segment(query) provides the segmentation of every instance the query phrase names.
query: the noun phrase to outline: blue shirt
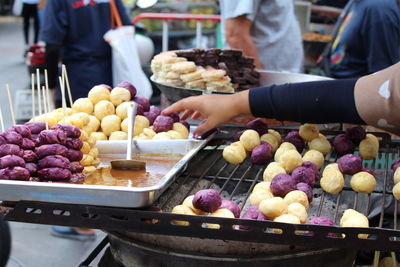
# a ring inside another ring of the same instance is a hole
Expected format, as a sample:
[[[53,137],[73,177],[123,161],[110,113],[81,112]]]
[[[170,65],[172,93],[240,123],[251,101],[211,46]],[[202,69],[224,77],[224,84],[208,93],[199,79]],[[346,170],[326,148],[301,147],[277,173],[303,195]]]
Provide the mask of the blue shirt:
[[[338,78],[345,78],[358,77],[376,72],[394,64],[400,60],[400,9],[396,0],[355,0],[349,2],[348,5],[352,5],[347,15],[343,20],[336,38],[333,43],[329,62],[332,76]]]

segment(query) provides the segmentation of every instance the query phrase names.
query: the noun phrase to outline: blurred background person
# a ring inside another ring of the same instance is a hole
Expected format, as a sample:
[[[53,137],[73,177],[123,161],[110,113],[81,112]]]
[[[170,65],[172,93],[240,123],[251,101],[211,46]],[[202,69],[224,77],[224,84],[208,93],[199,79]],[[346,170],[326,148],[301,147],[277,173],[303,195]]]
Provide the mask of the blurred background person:
[[[304,55],[300,27],[294,12],[294,1],[290,0],[248,0],[244,1],[236,0],[220,0],[220,7],[223,26],[226,40],[231,48],[243,50],[244,55],[254,57],[256,68],[274,71],[301,72],[303,67],[303,61]]]
[[[33,43],[37,43],[38,41],[38,36],[40,27],[38,13],[37,6],[39,2],[39,0],[22,0],[23,4],[22,12],[23,22],[23,28],[25,44],[25,49],[26,51],[29,47],[30,43],[29,33],[31,24],[31,19],[33,19],[34,34]]]
[[[327,76],[338,78],[349,78],[358,77],[376,72],[394,64],[400,60],[400,8],[398,0],[350,0],[344,9],[335,27],[333,39],[324,52],[320,65]]]
[[[56,88],[58,76],[58,64],[60,59],[66,65],[72,94],[74,100],[78,98],[86,97],[88,92],[94,85],[101,84],[112,85],[111,50],[109,44],[105,42],[103,36],[107,31],[111,29],[110,4],[109,0],[99,0],[93,1],[77,0],[48,0],[46,4],[43,28],[40,33],[41,41],[46,42],[46,64],[49,76],[49,85],[52,89]],[[114,0],[120,15],[123,26],[132,24],[125,8],[120,0]],[[61,99],[60,90],[57,90],[56,103],[60,104]]]

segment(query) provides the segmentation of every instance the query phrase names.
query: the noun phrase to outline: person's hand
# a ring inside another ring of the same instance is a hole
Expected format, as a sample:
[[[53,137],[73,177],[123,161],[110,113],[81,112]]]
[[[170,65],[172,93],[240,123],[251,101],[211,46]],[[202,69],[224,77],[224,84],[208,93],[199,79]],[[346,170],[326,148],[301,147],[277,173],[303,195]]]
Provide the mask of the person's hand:
[[[162,113],[166,115],[176,112],[178,113],[183,112],[181,119],[185,119],[189,117],[194,120],[199,119],[205,119],[205,122],[200,125],[195,131],[195,135],[200,136],[206,132],[228,121],[241,114],[249,114],[250,112],[248,96],[248,90],[232,95],[204,95],[186,98],[181,100],[167,108]]]

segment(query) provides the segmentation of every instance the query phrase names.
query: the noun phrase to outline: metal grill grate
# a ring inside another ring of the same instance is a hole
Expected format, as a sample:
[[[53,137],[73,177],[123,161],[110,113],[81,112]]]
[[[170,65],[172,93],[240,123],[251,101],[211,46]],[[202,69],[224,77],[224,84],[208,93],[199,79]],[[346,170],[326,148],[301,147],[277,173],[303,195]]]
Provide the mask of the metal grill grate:
[[[173,206],[181,204],[186,197],[193,194],[199,189],[214,188],[220,191],[224,199],[229,199],[237,201],[242,209],[245,207],[248,197],[256,183],[262,181],[263,166],[252,166],[248,159],[242,165],[233,165],[226,163],[222,157],[222,150],[230,136],[214,140],[194,157],[186,169],[163,194],[156,203],[156,206],[165,212],[158,212],[157,209],[141,210],[75,205],[19,201],[5,219],[11,220],[35,223],[80,226],[118,231],[125,231],[204,238],[307,246],[312,247],[330,247],[394,251],[400,251],[400,230],[397,223],[399,210],[398,202],[394,201],[391,191],[393,185],[392,178],[393,173],[390,169],[391,162],[399,155],[400,144],[391,142],[389,136],[382,134],[377,134],[381,139],[381,147],[379,155],[376,159],[369,161],[364,161],[364,167],[375,169],[378,175],[378,184],[374,192],[368,195],[354,192],[349,185],[350,177],[346,176],[346,186],[340,194],[336,195],[326,194],[317,184],[314,189],[313,207],[309,215],[330,217],[338,223],[344,208],[352,208],[369,216],[372,227],[368,228],[345,228],[310,225],[296,225],[264,221],[260,221],[174,214],[169,213]],[[220,224],[220,229],[213,229],[207,228],[206,223]],[[333,153],[327,156],[327,163],[336,161],[337,157]],[[173,223],[177,220],[190,222],[188,226],[181,226]],[[238,230],[237,225],[247,225],[250,230]],[[359,239],[357,234],[370,234],[368,239]],[[325,134],[332,137],[339,132],[325,132]],[[274,229],[281,229],[282,233],[277,233]]]

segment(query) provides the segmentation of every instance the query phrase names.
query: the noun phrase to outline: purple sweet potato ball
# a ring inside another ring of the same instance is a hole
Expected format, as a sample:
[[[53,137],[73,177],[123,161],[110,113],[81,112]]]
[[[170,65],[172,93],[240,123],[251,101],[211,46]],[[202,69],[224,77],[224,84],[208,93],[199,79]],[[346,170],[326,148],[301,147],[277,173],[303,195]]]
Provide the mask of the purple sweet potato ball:
[[[65,132],[61,130],[43,130],[38,136],[38,142],[41,144],[59,144],[64,145],[66,144],[67,136],[66,132]]]
[[[313,198],[313,192],[312,188],[309,184],[302,182],[301,182],[296,185],[296,189],[300,191],[303,191],[307,196],[309,203],[311,203]]]
[[[126,81],[124,81],[117,84],[116,88],[117,87],[119,87],[127,89],[130,93],[131,95],[131,99],[134,99],[136,95],[137,91],[134,85],[133,86],[130,82]]]
[[[136,97],[134,98],[134,102],[135,102],[139,104],[143,107],[143,111],[146,112],[148,112],[150,109],[150,104],[148,99],[144,97]]]
[[[25,168],[29,171],[30,175],[31,176],[32,176],[36,175],[37,169],[37,167],[35,163],[26,163],[25,166]]]
[[[74,138],[79,138],[81,134],[81,132],[79,128],[75,126],[69,125],[63,125],[57,124],[52,127],[51,130],[60,130],[66,133],[67,137]]]
[[[258,132],[260,136],[268,132],[268,126],[262,119],[258,118],[247,123],[246,126],[247,129],[252,129]]]
[[[197,209],[208,212],[213,212],[220,208],[222,202],[220,194],[216,190],[212,189],[205,189],[199,191],[195,194],[193,199],[192,202],[193,206]]]
[[[284,138],[284,142],[288,142],[293,144],[296,148],[299,153],[301,153],[303,150],[305,146],[305,142],[304,141],[300,136],[298,131],[292,131],[287,134],[288,135]]]
[[[174,121],[173,120],[171,117],[163,115],[158,115],[153,124],[153,130],[157,133],[162,132],[166,132],[170,130],[172,130]]]
[[[28,138],[23,138],[21,146],[21,149],[28,150],[33,150],[35,147],[35,142]]]
[[[83,141],[81,139],[77,138],[72,138],[68,137],[66,140],[66,147],[70,149],[80,150],[81,149],[83,145]]]
[[[241,217],[241,219],[260,220],[267,220],[267,218],[261,211],[260,213],[259,206],[257,205],[250,205],[245,211]],[[250,228],[248,227],[243,225],[239,225],[239,229],[243,230],[247,230]]]
[[[27,138],[31,139],[31,132],[30,128],[24,125],[15,125],[10,128],[10,130],[19,133],[23,138]]]
[[[347,154],[339,158],[338,162],[339,168],[340,171],[344,174],[352,175],[356,173],[361,171],[362,167],[362,160],[359,156],[351,154]]]
[[[99,86],[103,87],[107,89],[111,92],[113,88],[110,86],[106,84],[100,84],[96,86]]]
[[[329,218],[321,216],[322,217],[314,217],[310,219],[308,223],[311,224],[316,225],[333,226],[335,224],[334,221]]]
[[[320,176],[320,172],[319,168],[320,169],[317,165],[312,162],[308,161],[304,161],[301,166],[304,167],[309,168],[313,170],[314,170],[315,174],[315,181],[318,181]]]
[[[22,145],[23,138],[22,137],[20,134],[14,131],[6,131],[2,133],[1,136],[5,139],[6,143],[10,144],[14,144],[20,146]]]
[[[0,157],[8,155],[13,155],[22,156],[23,154],[23,152],[18,145],[12,144],[5,144],[0,146]]]
[[[38,157],[34,151],[30,150],[24,150],[22,156],[22,157],[25,161],[26,162],[36,162],[38,159]]]
[[[39,161],[37,165],[38,168],[41,169],[53,167],[57,167],[67,169],[71,169],[71,165],[69,160],[65,157],[58,155],[50,155],[45,157],[40,160]]]
[[[32,134],[38,134],[42,131],[46,129],[46,124],[42,122],[26,122],[24,125],[29,128]]]
[[[228,209],[234,214],[235,218],[239,218],[240,216],[240,209],[237,203],[233,201],[229,200],[222,200],[222,203],[220,207],[219,207],[220,209],[224,208]]]
[[[296,189],[296,183],[290,175],[286,174],[278,174],[273,178],[271,182],[270,189],[274,196],[285,197],[286,194]]]
[[[77,162],[71,162],[70,165],[70,169],[72,173],[80,173],[84,170],[84,166],[79,162],[75,161]]]
[[[181,121],[180,120],[179,114],[175,112],[173,112],[168,115],[168,116],[172,118],[174,123],[177,122]]]
[[[190,130],[190,124],[185,120],[180,120],[179,122],[185,126],[188,130],[189,132]]]
[[[333,141],[333,145],[338,155],[352,154],[355,150],[355,146],[351,139],[346,135],[344,134],[340,134],[336,136]]]
[[[9,180],[10,178],[8,174],[8,168],[4,168],[6,169],[0,169],[0,180]]]
[[[254,148],[251,153],[251,160],[252,164],[261,165],[268,163],[271,160],[272,156],[272,147],[269,143],[263,142],[262,143]]]
[[[19,180],[28,181],[30,177],[30,173],[29,172],[26,168],[18,166],[14,166],[16,167],[8,168],[7,170],[7,174],[11,180]]]
[[[316,180],[316,174],[314,170],[310,168],[304,167],[297,167],[292,173],[292,178],[295,182],[296,184],[301,183],[305,183],[311,186],[312,186],[315,184]]]
[[[60,155],[66,157],[68,154],[68,148],[65,147],[65,146],[58,144],[51,144],[47,145],[42,145],[38,147],[36,147],[35,152],[37,155],[39,159],[43,158],[49,155]]]
[[[377,178],[377,177],[376,173],[372,170],[368,168],[362,168],[361,171],[366,172],[372,175],[376,178]]]
[[[235,142],[239,141],[241,136],[244,132],[246,130],[243,130],[238,132],[234,135],[233,140],[233,142]]]
[[[352,126],[354,127],[347,128],[345,132],[345,135],[357,145],[366,137],[366,132],[364,128],[360,126]]]
[[[143,106],[137,103],[135,104],[137,104],[136,115],[144,115],[144,111]]]
[[[14,167],[16,166],[25,167],[25,162],[23,158],[15,155],[7,155],[0,158],[0,167],[1,169],[6,168]]]
[[[72,173],[71,177],[69,181],[71,183],[75,183],[82,182],[86,177],[86,175],[82,173]]]
[[[156,106],[152,105],[153,106],[150,106],[149,112],[152,112],[158,115],[161,115],[162,110]]]
[[[157,114],[149,111],[150,112],[144,112],[143,115],[149,120],[149,124],[152,125],[153,125],[153,124],[155,120],[158,116]]]
[[[71,161],[69,162],[77,161],[81,161],[83,157],[83,155],[82,151],[79,150],[69,149],[66,157]]]
[[[2,145],[7,144],[7,143],[4,137],[0,135],[0,145]]]
[[[47,180],[54,181],[70,179],[72,175],[73,174],[69,171],[71,170],[61,168],[53,167],[52,168],[48,168],[42,169],[37,171],[38,176],[42,179]]]

